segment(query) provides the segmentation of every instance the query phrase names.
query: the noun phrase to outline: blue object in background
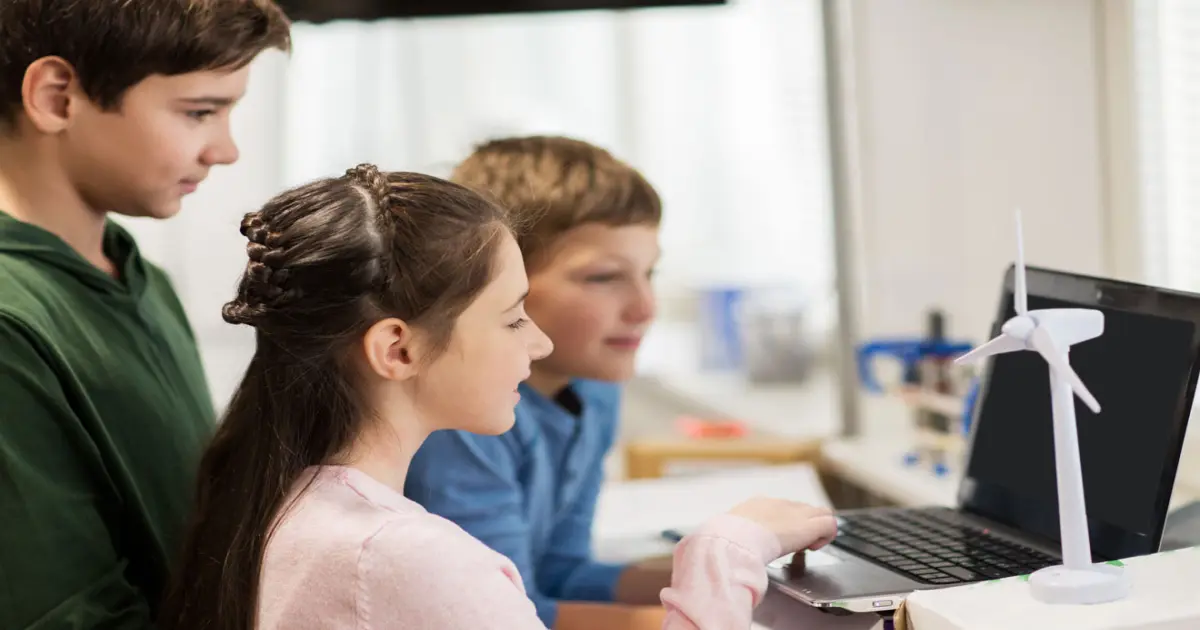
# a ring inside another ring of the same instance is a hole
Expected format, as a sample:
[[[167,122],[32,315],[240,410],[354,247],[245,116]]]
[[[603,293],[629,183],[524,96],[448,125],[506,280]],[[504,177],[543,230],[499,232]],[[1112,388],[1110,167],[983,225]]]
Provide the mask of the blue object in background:
[[[701,290],[699,298],[699,314],[701,349],[701,367],[705,369],[726,370],[741,369],[744,361],[744,351],[738,318],[746,291],[738,287],[720,287]]]
[[[964,401],[964,408],[962,422],[963,432],[964,436],[969,434],[972,423],[974,410],[978,397],[980,389],[980,380],[976,378],[972,380]]]
[[[860,346],[857,352],[857,364],[860,381],[867,390],[876,393],[884,393],[883,389],[871,370],[873,358],[877,355],[896,357],[902,361],[907,381],[915,375],[920,360],[933,357],[953,358],[966,353],[973,349],[973,344],[940,340],[915,339],[917,340],[879,340],[866,343]]]

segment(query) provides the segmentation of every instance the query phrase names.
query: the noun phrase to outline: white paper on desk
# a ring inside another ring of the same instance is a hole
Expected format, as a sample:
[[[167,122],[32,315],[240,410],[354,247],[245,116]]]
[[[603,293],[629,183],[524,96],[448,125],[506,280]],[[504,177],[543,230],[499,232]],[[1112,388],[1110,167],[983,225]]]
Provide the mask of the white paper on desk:
[[[650,557],[669,555],[675,545],[662,537],[663,530],[673,528],[683,530],[695,529],[706,520],[753,496],[766,495],[806,502],[817,506],[829,506],[829,501],[813,468],[808,463],[782,466],[766,466],[717,472],[712,474],[610,483],[603,487],[599,497],[593,529],[593,551],[597,560],[615,563],[627,563]]]
[[[602,489],[598,501],[593,530],[596,540],[640,538],[648,535],[657,536],[664,530],[671,528],[689,529],[753,496],[764,495],[805,502],[814,505],[828,507],[830,502],[812,466],[807,463],[781,466],[767,466],[723,471],[711,474],[607,483]]]
[[[1016,628],[1024,630],[1069,628],[1073,630],[1131,630],[1135,628],[1159,630],[1196,630],[1200,625],[1200,546],[1130,559],[1124,563],[1132,578],[1132,591],[1124,600],[1088,606],[1048,605],[1032,599],[1027,581],[1021,578],[1012,578],[935,591],[921,591],[908,596],[906,603],[913,630],[1010,630]]]

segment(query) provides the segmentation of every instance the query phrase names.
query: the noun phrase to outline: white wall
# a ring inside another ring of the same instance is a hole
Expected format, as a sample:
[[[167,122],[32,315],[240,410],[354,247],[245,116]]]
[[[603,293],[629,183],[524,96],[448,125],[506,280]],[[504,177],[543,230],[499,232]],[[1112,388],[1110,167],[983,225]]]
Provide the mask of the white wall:
[[[1139,152],[1149,150],[1136,135],[1138,81],[1131,4],[1126,0],[847,0],[851,12],[852,150],[858,165],[854,177],[861,335],[908,335],[921,330],[924,309],[939,304],[949,312],[951,333],[982,341],[995,312],[1002,273],[1014,256],[1013,206],[1024,209],[1026,253],[1029,263],[1153,283],[1153,241],[1146,241],[1145,214],[1153,208],[1140,207]],[[1195,412],[1177,484],[1200,492],[1200,433]]]
[[[1023,208],[1028,263],[1088,273],[1105,273],[1107,217],[1103,179],[1097,7],[1093,0],[855,0],[850,4],[854,43],[852,52],[857,161],[859,252],[861,332],[864,336],[921,332],[925,309],[938,304],[949,313],[950,333],[982,340],[995,313],[1003,271],[1015,255],[1013,207]]]

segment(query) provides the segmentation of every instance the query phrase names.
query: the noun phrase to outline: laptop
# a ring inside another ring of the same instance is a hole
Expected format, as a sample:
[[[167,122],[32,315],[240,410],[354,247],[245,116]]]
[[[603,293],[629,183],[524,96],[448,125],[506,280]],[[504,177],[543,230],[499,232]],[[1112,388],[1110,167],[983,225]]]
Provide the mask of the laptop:
[[[876,508],[838,512],[839,536],[824,549],[806,552],[804,571],[791,571],[785,558],[772,564],[768,572],[779,591],[829,612],[881,612],[893,610],[914,590],[934,589],[1024,574],[1059,563],[1057,499],[1049,383],[1045,362],[1033,351],[993,356],[984,367],[955,508]],[[1093,561],[1100,562],[1153,553],[1159,549],[1200,367],[1200,295],[1032,267],[1027,268],[1029,309],[1084,308],[1101,310],[1106,317],[1103,336],[1071,347],[1071,365],[1104,407],[1097,416],[1075,398],[1079,441]],[[997,335],[1002,324],[1013,316],[1013,268],[1008,269],[991,338]]]

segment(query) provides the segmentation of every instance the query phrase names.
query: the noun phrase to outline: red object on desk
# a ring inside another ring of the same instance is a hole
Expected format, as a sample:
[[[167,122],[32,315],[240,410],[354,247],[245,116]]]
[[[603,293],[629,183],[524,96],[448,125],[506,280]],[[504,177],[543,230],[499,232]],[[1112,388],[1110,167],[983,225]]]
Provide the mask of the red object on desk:
[[[735,438],[744,436],[749,432],[744,423],[736,420],[710,420],[687,416],[676,419],[676,428],[685,435],[692,438]]]

